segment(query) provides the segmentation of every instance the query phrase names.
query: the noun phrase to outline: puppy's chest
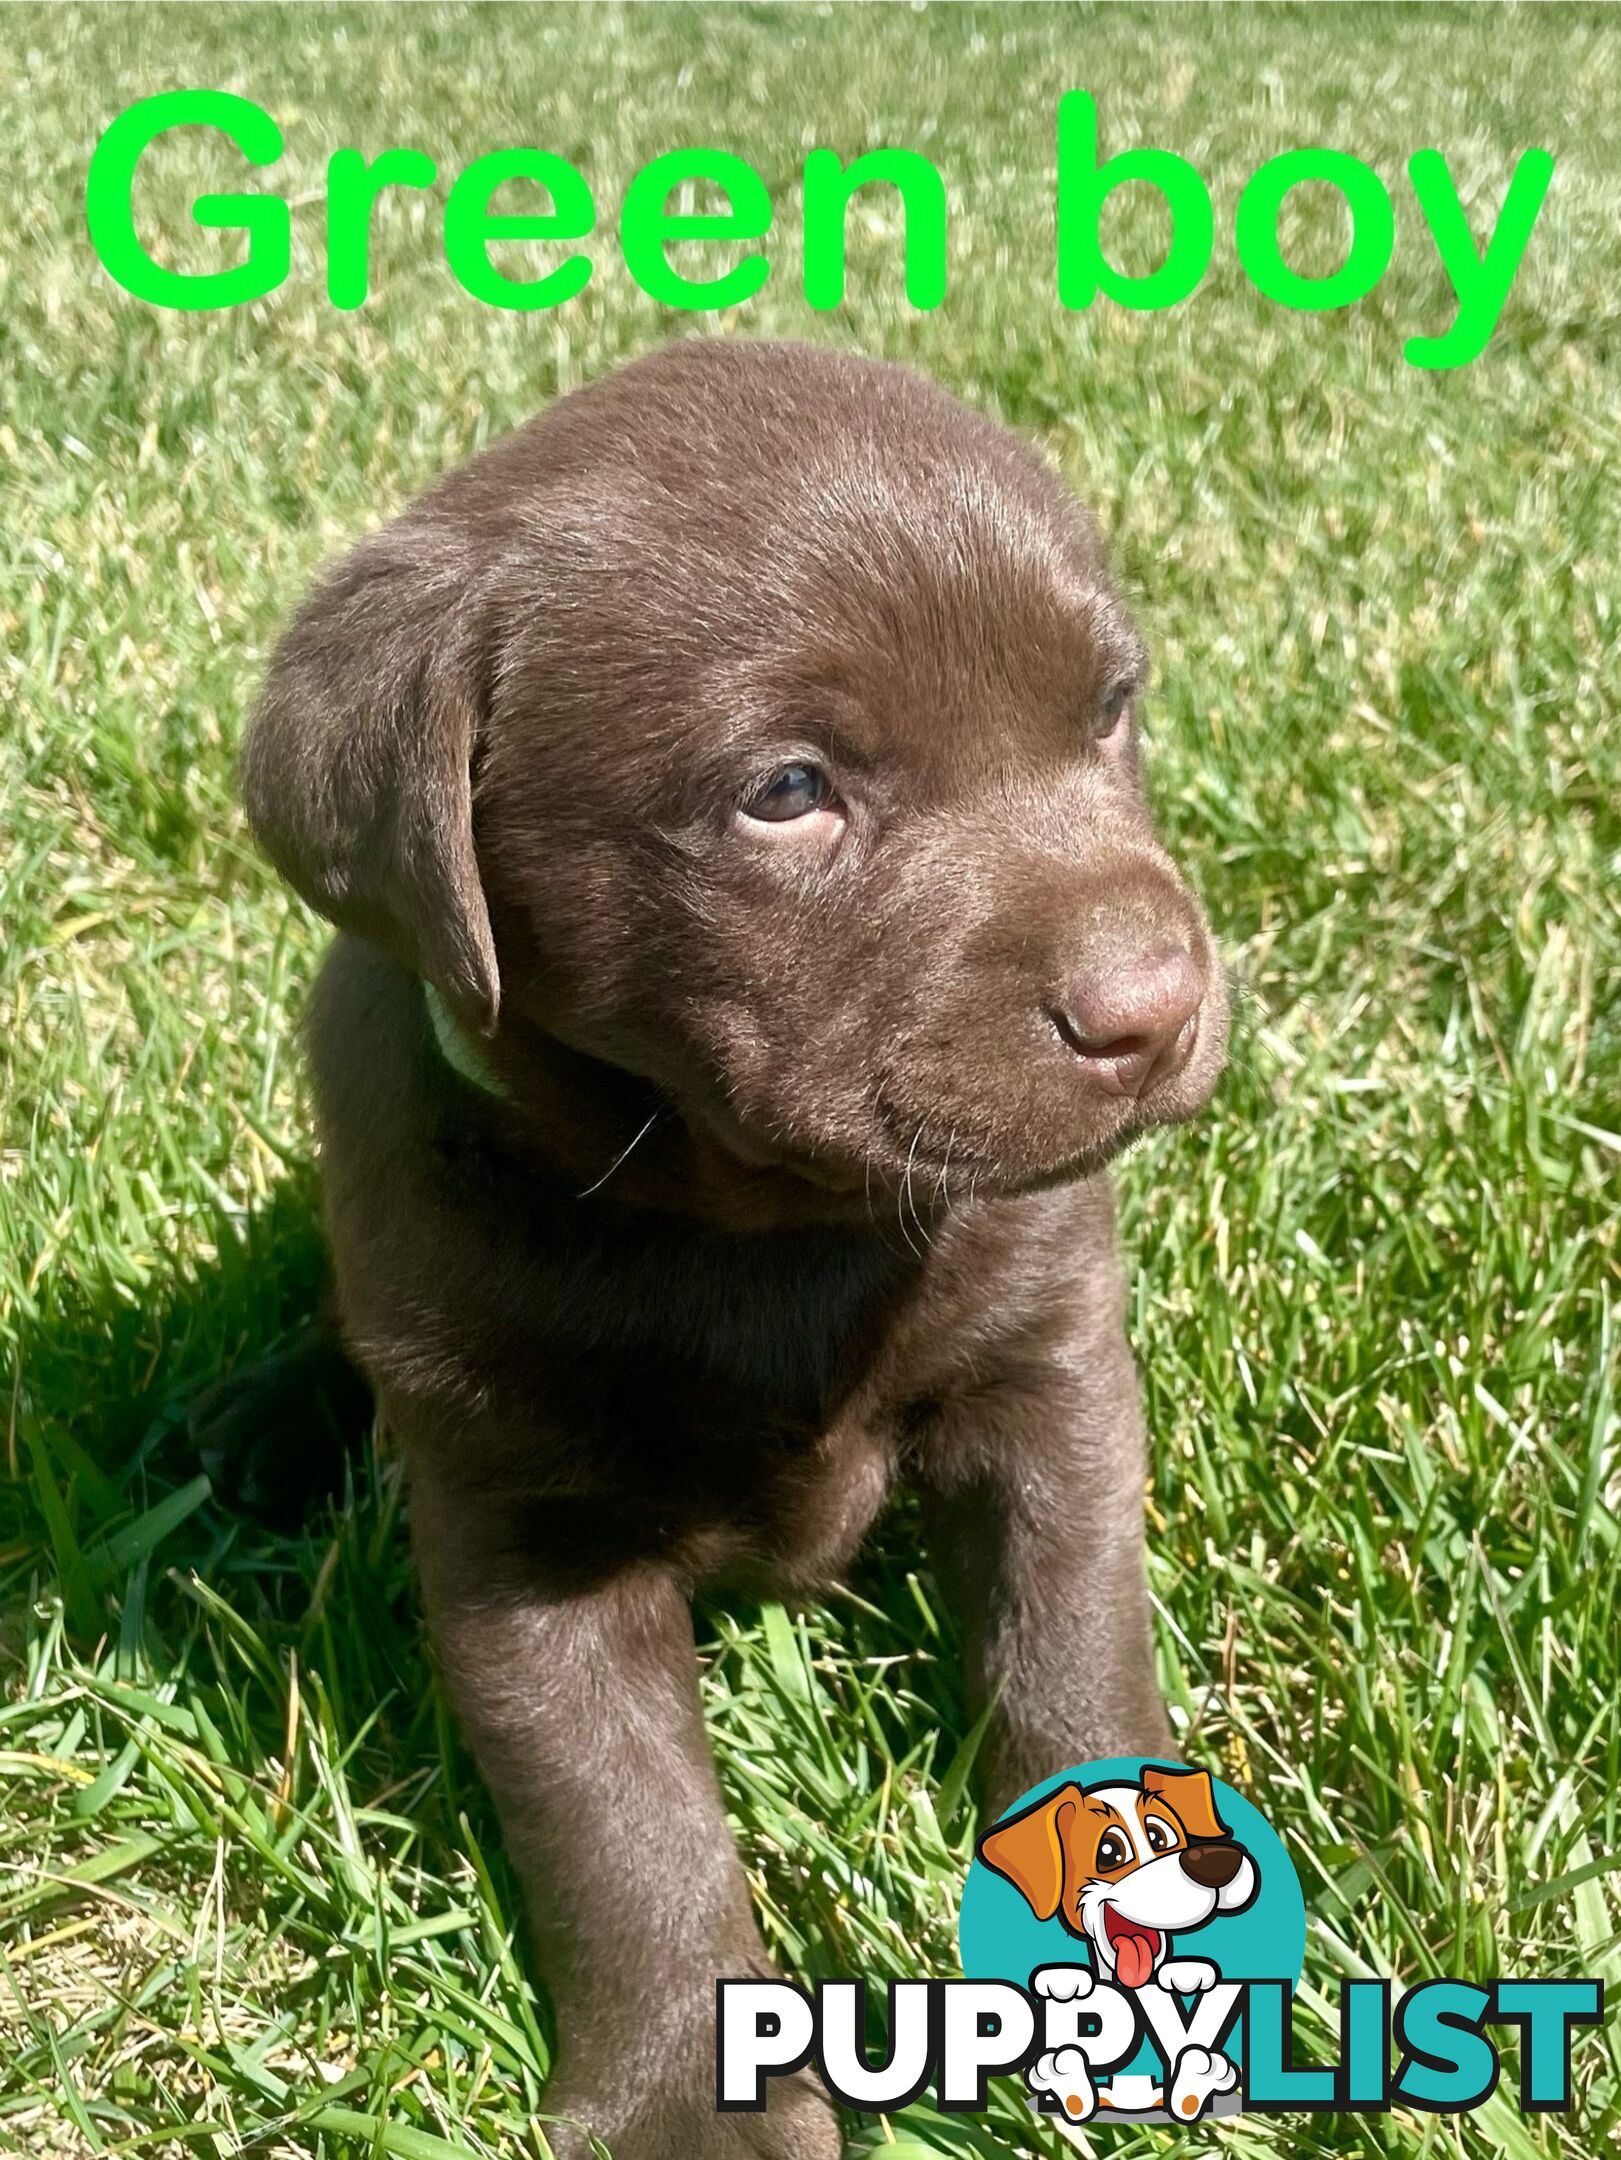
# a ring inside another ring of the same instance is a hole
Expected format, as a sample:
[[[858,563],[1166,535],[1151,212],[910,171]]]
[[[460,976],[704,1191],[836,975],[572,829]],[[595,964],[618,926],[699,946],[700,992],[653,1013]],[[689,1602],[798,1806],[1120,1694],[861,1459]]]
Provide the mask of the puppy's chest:
[[[875,1239],[835,1229],[733,1239],[644,1220],[554,1242],[540,1271],[522,1374],[542,1440],[535,1481],[556,1500],[577,1499],[583,1520],[598,1497],[611,1507],[616,1536],[641,1550],[686,1551],[700,1574],[767,1568],[812,1580],[837,1568],[869,1524],[887,1488],[891,1451],[880,1388],[897,1314],[910,1295],[916,1270]]]
[[[551,1384],[568,1392],[572,1419],[601,1424],[630,1390],[643,1403],[658,1400],[670,1430],[692,1426],[688,1439],[729,1428],[746,1437],[792,1445],[825,1431],[873,1369],[911,1285],[913,1271],[878,1241],[834,1229],[738,1239],[643,1221],[569,1241],[551,1250],[538,1323],[555,1354],[546,1363]]]

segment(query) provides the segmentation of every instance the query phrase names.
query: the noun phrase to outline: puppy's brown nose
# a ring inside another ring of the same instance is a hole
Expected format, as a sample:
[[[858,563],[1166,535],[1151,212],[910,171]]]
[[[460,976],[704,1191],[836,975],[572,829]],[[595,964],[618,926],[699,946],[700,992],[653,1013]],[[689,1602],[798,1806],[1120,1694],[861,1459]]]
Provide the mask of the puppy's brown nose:
[[[1218,1890],[1231,1882],[1237,1874],[1244,1858],[1243,1849],[1230,1840],[1190,1844],[1181,1856],[1182,1871],[1201,1887]]]
[[[1097,965],[1077,977],[1052,1017],[1059,1034],[1075,1054],[1086,1076],[1107,1092],[1141,1097],[1173,1076],[1185,1064],[1193,1046],[1204,989],[1198,967],[1183,945],[1167,940],[1146,951]]]

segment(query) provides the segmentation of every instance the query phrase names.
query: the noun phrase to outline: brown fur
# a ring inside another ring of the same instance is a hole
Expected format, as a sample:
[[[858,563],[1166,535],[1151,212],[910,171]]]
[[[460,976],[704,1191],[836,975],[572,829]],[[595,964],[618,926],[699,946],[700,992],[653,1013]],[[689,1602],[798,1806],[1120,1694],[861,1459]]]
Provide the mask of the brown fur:
[[[965,1633],[974,1705],[995,1701],[983,1759],[993,1806],[1075,1759],[1165,1748],[1142,1573],[1142,1432],[1104,1163],[1140,1130],[1199,1107],[1224,1055],[1225,992],[1202,912],[1153,835],[1141,788],[1134,705],[1106,727],[1143,661],[1093,528],[1052,472],[1014,437],[904,370],[795,347],[684,341],[569,398],[444,481],[322,579],[278,651],[245,754],[246,800],[272,858],[340,929],[310,1024],[342,1327],[406,1454],[425,1601],[447,1684],[500,1808],[561,2016],[557,2111],[587,2119],[621,2160],[831,2155],[837,2129],[808,2078],[757,2117],[713,2115],[713,1980],[764,1963],[701,1728],[688,1600],[703,1582],[819,1583],[844,1566],[898,1479],[922,1491],[936,1565]],[[767,829],[741,808],[770,774],[797,760],[831,775],[844,820]],[[439,986],[505,1089],[499,1100],[450,1069],[429,1026],[420,976]],[[1203,1007],[1170,1044],[1133,1031],[1177,995]]]

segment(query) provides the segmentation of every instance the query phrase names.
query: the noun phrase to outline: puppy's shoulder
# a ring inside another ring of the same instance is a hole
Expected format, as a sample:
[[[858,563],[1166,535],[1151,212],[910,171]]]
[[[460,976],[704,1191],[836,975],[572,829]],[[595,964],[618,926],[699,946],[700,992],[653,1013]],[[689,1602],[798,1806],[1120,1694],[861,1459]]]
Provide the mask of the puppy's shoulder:
[[[436,1040],[422,981],[413,973],[359,939],[339,934],[319,975],[303,1023],[329,1190],[337,1183],[378,1204],[385,1184],[401,1195],[432,1185],[437,1206],[455,1198],[455,1188],[476,1168],[494,1138],[486,1129],[493,1106],[449,1068]]]
[[[409,1106],[418,1089],[427,1021],[422,985],[414,975],[361,940],[341,933],[334,941],[317,978],[304,1019],[307,1056],[323,1117],[334,1116],[344,1125],[389,1122],[392,1115]]]

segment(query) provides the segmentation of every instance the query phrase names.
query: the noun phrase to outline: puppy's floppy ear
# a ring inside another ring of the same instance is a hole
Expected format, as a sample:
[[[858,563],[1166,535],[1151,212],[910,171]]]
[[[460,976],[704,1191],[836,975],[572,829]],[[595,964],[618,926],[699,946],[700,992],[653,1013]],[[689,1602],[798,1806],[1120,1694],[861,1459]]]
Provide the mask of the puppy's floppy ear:
[[[1186,1771],[1145,1764],[1141,1774],[1141,1784],[1146,1793],[1164,1800],[1181,1823],[1189,1841],[1226,1839],[1233,1835],[1218,1814],[1210,1775],[1204,1771]]]
[[[250,820],[268,855],[301,896],[341,928],[370,941],[434,984],[464,1018],[488,1030],[499,1004],[499,972],[472,840],[472,764],[480,737],[488,666],[481,641],[475,544],[469,537],[430,518],[409,515],[365,542],[318,583],[277,648],[243,751],[242,784]]]
[[[1072,1782],[1018,1814],[999,1822],[979,1839],[977,1849],[980,1860],[1013,1883],[1040,1921],[1050,1919],[1057,1912],[1062,1896],[1065,1868],[1064,1836],[1082,1794]]]

